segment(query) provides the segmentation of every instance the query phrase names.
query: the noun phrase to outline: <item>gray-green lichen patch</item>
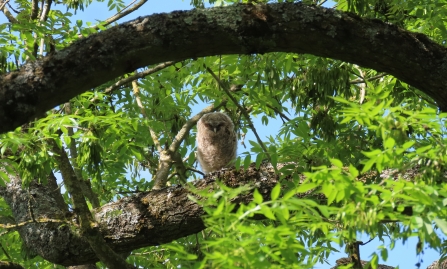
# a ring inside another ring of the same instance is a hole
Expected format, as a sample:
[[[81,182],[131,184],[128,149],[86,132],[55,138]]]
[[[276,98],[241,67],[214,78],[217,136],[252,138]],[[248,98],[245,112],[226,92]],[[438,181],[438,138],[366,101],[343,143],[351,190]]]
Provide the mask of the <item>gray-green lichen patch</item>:
[[[184,24],[191,25],[193,24],[193,18],[189,17],[186,18],[182,20],[186,23]]]
[[[332,37],[333,39],[336,35],[336,27],[332,25],[330,25],[328,30],[327,35]]]

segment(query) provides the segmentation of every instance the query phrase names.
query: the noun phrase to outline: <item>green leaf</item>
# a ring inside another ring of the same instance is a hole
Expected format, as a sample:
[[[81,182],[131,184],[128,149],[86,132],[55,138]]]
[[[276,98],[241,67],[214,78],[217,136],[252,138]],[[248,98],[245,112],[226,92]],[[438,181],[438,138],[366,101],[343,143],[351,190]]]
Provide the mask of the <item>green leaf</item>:
[[[305,193],[310,190],[314,189],[319,185],[315,183],[306,183],[304,184],[300,184],[296,190],[296,193]]]
[[[332,204],[333,202],[336,198],[338,193],[337,191],[334,191],[332,192],[327,196],[328,200],[328,205]]]
[[[424,223],[425,229],[427,234],[430,235],[433,233],[433,228],[431,223],[426,221]]]
[[[385,148],[389,149],[393,148],[395,144],[395,140],[393,138],[389,137],[385,142],[384,144]]]
[[[371,170],[372,166],[376,163],[376,158],[372,158],[374,159],[370,159],[365,163],[361,173],[364,173],[370,170]]]
[[[376,156],[382,153],[382,151],[378,149],[377,149],[375,150],[374,150],[370,152],[362,151],[362,152],[366,157],[371,158]]]
[[[261,153],[257,155],[256,158],[256,168],[259,169],[261,163],[264,159],[265,155],[264,153]]]
[[[387,261],[388,257],[388,250],[386,248],[382,248],[380,252],[381,254],[381,258],[385,261]]]
[[[282,216],[285,220],[289,220],[290,216],[290,213],[288,208],[286,207],[281,207],[280,212],[282,215]]]
[[[321,213],[324,217],[329,218],[330,214],[329,216],[329,212],[327,206],[318,206],[318,208]]]
[[[279,183],[272,189],[271,194],[271,200],[273,201],[277,200],[277,199],[279,196],[281,191],[281,187]]]
[[[416,142],[414,141],[407,141],[409,142],[405,142],[402,146],[403,149],[407,149],[413,146]]]
[[[6,186],[6,183],[9,182],[9,176],[4,172],[0,170],[0,186],[4,186],[2,187]]]
[[[431,145],[423,147],[421,147],[416,149],[416,153],[419,154],[420,154],[428,150],[432,149],[433,146]]]
[[[219,203],[219,204],[216,209],[213,213],[213,216],[217,216],[221,215],[222,212],[225,204],[225,200],[223,199],[221,199]]]
[[[261,205],[260,211],[268,218],[272,220],[276,220],[276,219],[271,209],[266,205]]]
[[[335,166],[341,168],[343,168],[343,164],[340,160],[336,159],[330,159],[330,162]]]
[[[253,194],[253,201],[258,204],[261,204],[263,202],[263,198],[261,194],[259,193],[258,189],[255,189],[254,193]]]
[[[69,136],[65,135],[63,137],[64,142],[67,146],[68,148],[70,146],[71,142],[71,138]]]
[[[411,218],[411,222],[413,226],[414,224],[414,228],[419,228],[423,227],[424,223],[423,219],[421,217],[417,216],[412,216]],[[436,220],[435,221],[436,223]]]
[[[378,256],[377,254],[373,254],[373,256],[371,260],[371,265],[373,269],[377,269],[378,265],[378,259],[379,261]]]
[[[355,178],[359,175],[359,171],[352,165],[350,163],[349,170],[349,171],[352,177]]]
[[[17,175],[18,167],[17,163],[11,161],[7,159],[5,159],[1,160],[5,163],[3,166],[4,169],[11,175]]]
[[[283,195],[282,199],[284,200],[288,200],[296,194],[296,191],[295,190],[291,190],[287,192],[285,192],[287,193]],[[447,198],[446,199],[447,201]]]
[[[329,182],[324,182],[321,187],[322,187],[321,191],[327,198],[334,190],[334,185]],[[305,189],[308,187],[304,188]]]
[[[251,156],[249,155],[247,155],[244,160],[244,169],[247,170],[251,163]]]
[[[235,163],[235,168],[238,172],[240,170],[241,162],[241,157],[238,156]]]
[[[345,198],[345,194],[346,194],[344,190],[339,190],[341,191],[338,191],[336,198],[336,202],[339,202]]]
[[[434,221],[436,224],[441,230],[446,236],[447,234],[447,221],[443,220],[444,219],[435,218]]]

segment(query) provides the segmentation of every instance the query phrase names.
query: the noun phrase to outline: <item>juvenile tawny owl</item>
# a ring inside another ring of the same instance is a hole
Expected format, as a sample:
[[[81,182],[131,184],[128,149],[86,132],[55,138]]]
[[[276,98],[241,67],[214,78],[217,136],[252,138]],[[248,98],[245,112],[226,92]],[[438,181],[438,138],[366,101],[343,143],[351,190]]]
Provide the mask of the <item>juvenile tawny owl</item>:
[[[231,161],[236,158],[237,142],[234,126],[230,117],[223,113],[217,112],[206,114],[197,122],[197,157],[203,171],[203,172],[208,173],[219,170],[230,165]]]

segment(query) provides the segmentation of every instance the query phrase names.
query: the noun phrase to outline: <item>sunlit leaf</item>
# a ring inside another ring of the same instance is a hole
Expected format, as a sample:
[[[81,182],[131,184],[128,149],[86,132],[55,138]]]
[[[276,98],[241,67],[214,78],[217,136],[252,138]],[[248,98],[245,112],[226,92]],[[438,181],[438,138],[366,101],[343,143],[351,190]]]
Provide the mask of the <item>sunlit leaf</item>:
[[[256,188],[255,191],[253,193],[253,198],[254,202],[258,203],[256,204],[261,204],[263,202],[263,198],[262,196]]]
[[[272,189],[271,194],[271,200],[273,201],[277,200],[277,199],[279,196],[281,191],[281,187],[280,184],[278,184]]]

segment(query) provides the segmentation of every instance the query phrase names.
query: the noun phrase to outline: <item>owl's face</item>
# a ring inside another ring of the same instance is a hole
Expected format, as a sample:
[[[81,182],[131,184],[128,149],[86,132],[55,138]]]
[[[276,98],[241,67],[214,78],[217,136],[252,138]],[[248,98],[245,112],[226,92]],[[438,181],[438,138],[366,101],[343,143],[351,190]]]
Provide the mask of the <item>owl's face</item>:
[[[212,132],[217,133],[221,128],[225,126],[225,123],[223,122],[219,122],[211,121],[213,122],[205,123],[204,122],[205,127],[209,130],[214,131]]]
[[[210,113],[205,115],[200,119],[200,123],[204,126],[206,130],[210,131],[216,134],[222,131],[225,131],[226,129],[231,130],[234,128],[230,118],[226,115],[222,113]]]

